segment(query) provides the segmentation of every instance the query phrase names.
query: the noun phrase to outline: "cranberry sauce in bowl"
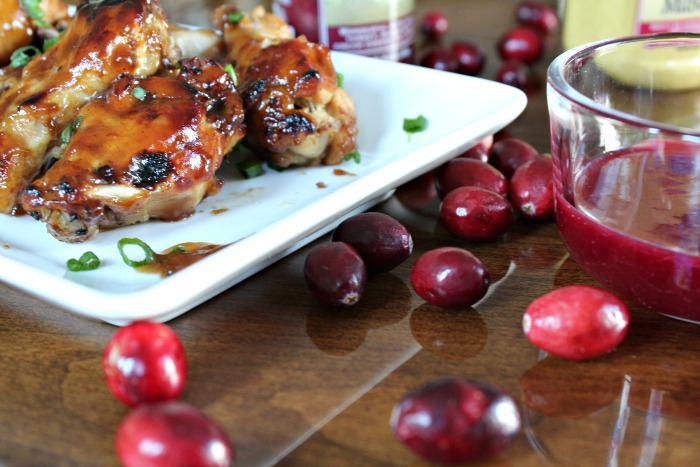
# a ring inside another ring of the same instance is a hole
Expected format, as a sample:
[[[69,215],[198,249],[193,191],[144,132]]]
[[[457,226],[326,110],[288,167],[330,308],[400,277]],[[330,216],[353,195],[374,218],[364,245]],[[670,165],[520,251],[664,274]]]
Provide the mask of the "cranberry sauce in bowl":
[[[677,78],[684,73],[700,74],[700,36],[684,34],[626,38],[585,45],[564,53],[551,64],[548,73],[548,85],[557,222],[563,241],[574,259],[588,272],[602,283],[632,300],[664,314],[689,321],[700,322],[700,85]],[[626,73],[620,72],[631,53],[638,63]]]

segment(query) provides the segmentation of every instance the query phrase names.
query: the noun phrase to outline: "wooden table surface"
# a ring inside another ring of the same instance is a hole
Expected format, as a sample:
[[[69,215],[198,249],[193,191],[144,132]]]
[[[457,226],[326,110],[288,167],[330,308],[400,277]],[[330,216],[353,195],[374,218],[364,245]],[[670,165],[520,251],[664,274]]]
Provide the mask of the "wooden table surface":
[[[665,317],[630,303],[634,321],[626,339],[613,354],[585,362],[570,362],[542,354],[527,341],[521,329],[522,312],[534,298],[563,285],[597,283],[566,255],[554,222],[531,223],[520,220],[502,240],[484,244],[468,243],[445,232],[432,215],[415,213],[392,198],[376,208],[402,221],[413,234],[416,248],[411,258],[393,271],[372,277],[364,301],[347,311],[327,309],[315,302],[305,287],[301,268],[311,244],[169,323],[183,341],[189,360],[189,375],[182,399],[202,409],[224,427],[236,445],[238,466],[427,466],[395,440],[388,423],[393,404],[409,390],[443,376],[467,376],[502,386],[521,404],[525,423],[521,434],[511,449],[480,465],[509,466],[692,465],[700,456],[700,406],[692,395],[700,390],[699,327]],[[115,431],[128,410],[111,396],[103,379],[100,364],[103,349],[116,327],[79,317],[0,284],[0,466],[118,466],[114,445]],[[421,253],[447,244],[467,248],[484,260],[495,283],[489,296],[474,307],[446,311],[426,303],[413,292],[408,278],[412,264]],[[448,39],[476,41],[488,54],[488,66],[481,76],[491,80],[500,62],[493,47],[500,33],[514,24],[512,0],[418,1],[418,16],[429,9],[441,9],[452,21]],[[546,66],[556,50],[534,68],[542,83],[530,96],[526,111],[506,129],[510,135],[525,139],[542,152],[549,152],[548,120],[543,82]],[[164,5],[179,21],[207,17],[190,3],[170,1]]]

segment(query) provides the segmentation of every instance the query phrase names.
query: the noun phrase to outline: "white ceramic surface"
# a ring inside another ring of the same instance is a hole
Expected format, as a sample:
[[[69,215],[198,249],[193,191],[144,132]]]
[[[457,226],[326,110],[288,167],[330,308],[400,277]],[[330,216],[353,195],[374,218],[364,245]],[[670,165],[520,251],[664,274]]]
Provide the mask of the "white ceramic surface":
[[[220,194],[203,201],[195,215],[183,221],[172,223],[155,221],[105,232],[85,244],[63,244],[49,235],[44,225],[28,216],[16,217],[0,216],[0,280],[69,311],[119,325],[140,319],[168,321],[225,290],[330,230],[344,217],[369,208],[389,195],[392,189],[452,158],[484,137],[497,131],[515,119],[525,108],[527,97],[518,89],[491,81],[386,61],[339,53],[333,53],[336,70],[344,75],[344,86],[357,103],[361,163],[348,161],[337,167],[300,168],[279,172],[267,169],[265,175],[248,180],[242,179],[231,163],[224,163],[219,175],[226,182]],[[167,278],[138,272],[123,263],[116,244],[122,237],[138,237],[158,252],[182,242],[204,242],[229,245],[216,253]],[[99,269],[86,272],[68,272],[65,263],[70,258],[77,258],[87,250],[93,251],[103,262]],[[409,136],[403,130],[403,119],[424,115],[429,123],[426,131]],[[338,167],[347,171],[349,175],[333,174]]]

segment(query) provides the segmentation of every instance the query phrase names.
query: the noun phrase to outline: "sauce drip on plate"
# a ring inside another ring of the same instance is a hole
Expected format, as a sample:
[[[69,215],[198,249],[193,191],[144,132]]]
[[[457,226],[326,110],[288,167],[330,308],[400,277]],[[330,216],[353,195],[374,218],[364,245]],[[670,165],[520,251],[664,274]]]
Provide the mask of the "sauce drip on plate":
[[[136,268],[139,272],[160,274],[163,278],[169,276],[212,254],[226,246],[201,242],[184,242],[176,245],[167,249],[162,253],[154,253],[154,261],[150,263]]]

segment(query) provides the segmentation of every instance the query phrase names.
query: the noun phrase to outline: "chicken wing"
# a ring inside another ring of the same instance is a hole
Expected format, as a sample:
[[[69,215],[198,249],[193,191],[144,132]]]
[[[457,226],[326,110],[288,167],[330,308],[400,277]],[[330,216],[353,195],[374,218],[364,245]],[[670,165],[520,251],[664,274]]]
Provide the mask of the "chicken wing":
[[[32,44],[39,28],[47,28],[55,22],[66,19],[68,15],[67,5],[60,0],[14,0],[3,0],[0,4],[0,66],[7,65],[13,52],[22,47]]]
[[[85,105],[78,114],[76,127],[61,158],[41,177],[28,186],[23,197],[23,208],[36,218],[46,222],[50,233],[60,240],[68,242],[80,242],[90,239],[100,230],[146,221],[150,218],[177,220],[190,215],[202,199],[219,191],[222,183],[214,176],[223,158],[245,134],[243,107],[229,74],[214,60],[186,59],[174,72],[175,76],[153,76],[143,79],[127,76],[118,80],[109,92]]]
[[[244,103],[247,126],[246,143],[274,164],[283,167],[294,165],[338,164],[347,155],[356,150],[356,117],[354,103],[347,93],[337,85],[337,77],[327,46],[294,37],[288,25],[278,17],[265,11],[263,7],[257,7],[249,14],[240,12],[230,5],[224,5],[216,10],[214,21],[222,31],[227,53],[226,59],[234,64],[239,82],[238,87]]]
[[[153,74],[159,67],[167,49],[167,27],[163,12],[157,0],[92,0],[83,3],[58,42],[44,53],[33,58],[22,70],[21,78],[0,95],[0,212],[13,213],[25,187],[36,175],[42,165],[50,143],[67,127],[74,122],[79,108],[96,95],[105,91],[117,77],[126,73],[139,77]]]

